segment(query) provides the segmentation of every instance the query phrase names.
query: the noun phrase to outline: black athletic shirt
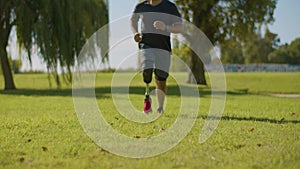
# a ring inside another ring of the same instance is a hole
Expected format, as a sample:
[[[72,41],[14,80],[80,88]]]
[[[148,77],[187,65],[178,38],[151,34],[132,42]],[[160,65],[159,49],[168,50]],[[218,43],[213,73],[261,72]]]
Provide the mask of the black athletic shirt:
[[[140,18],[142,21],[142,32],[143,38],[139,45],[140,48],[148,48],[146,47],[157,48],[167,50],[171,52],[171,50],[170,33],[166,31],[158,30],[153,26],[154,21],[160,20],[161,21],[170,26],[171,25],[177,22],[181,22],[180,15],[177,8],[174,3],[171,2],[167,0],[161,0],[163,1],[159,4],[155,6],[150,5],[146,0],[146,1],[139,3],[135,8],[132,16],[131,19],[137,22]]]

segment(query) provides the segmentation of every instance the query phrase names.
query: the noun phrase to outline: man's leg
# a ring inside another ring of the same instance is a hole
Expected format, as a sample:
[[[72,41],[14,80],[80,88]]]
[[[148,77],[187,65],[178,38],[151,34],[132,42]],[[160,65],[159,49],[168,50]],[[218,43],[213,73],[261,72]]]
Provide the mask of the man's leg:
[[[167,90],[166,81],[169,75],[170,59],[170,52],[165,50],[161,50],[159,49],[154,52],[156,52],[155,65],[155,70],[154,70],[156,82],[156,93],[158,101],[158,107],[157,111],[160,113],[164,112],[163,111],[164,103]]]
[[[162,109],[164,104],[167,87],[166,86],[166,81],[161,81],[156,79],[156,94],[158,101],[158,108]]]

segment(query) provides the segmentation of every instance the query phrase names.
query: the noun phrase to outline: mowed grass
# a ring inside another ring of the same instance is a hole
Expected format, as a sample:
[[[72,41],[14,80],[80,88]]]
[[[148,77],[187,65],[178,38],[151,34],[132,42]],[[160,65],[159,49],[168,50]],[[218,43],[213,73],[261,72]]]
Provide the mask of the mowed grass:
[[[133,159],[118,156],[108,152],[97,145],[85,134],[77,118],[74,108],[72,94],[72,87],[67,85],[58,90],[49,87],[47,75],[37,74],[15,75],[15,80],[18,90],[12,91],[0,91],[0,168],[34,168],[38,169],[47,168],[120,168],[128,169],[153,168],[183,168],[187,169],[210,168],[263,168],[300,168],[300,98],[283,98],[267,96],[268,93],[285,93],[300,94],[300,73],[226,73],[227,95],[226,105],[222,119],[213,135],[203,144],[198,143],[199,135],[207,117],[211,99],[209,87],[199,86],[199,91],[201,100],[200,109],[195,123],[189,134],[175,147],[169,151],[158,156],[144,159]],[[180,98],[180,94],[174,80],[170,78],[168,82],[169,87],[167,101],[167,108],[164,114],[154,122],[149,124],[140,124],[129,121],[119,114],[114,105],[110,91],[112,74],[97,74],[95,91],[98,105],[109,124],[116,130],[130,137],[156,135],[162,132],[173,124],[177,117]],[[130,87],[130,100],[137,109],[142,109],[144,88],[141,76],[137,75],[132,81]],[[3,79],[1,75],[0,88],[3,88]]]

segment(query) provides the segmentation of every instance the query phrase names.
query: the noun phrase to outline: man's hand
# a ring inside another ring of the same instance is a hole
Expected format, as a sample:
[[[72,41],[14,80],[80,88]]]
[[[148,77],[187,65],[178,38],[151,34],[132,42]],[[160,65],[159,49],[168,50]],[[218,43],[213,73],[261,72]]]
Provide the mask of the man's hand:
[[[135,42],[141,42],[142,38],[142,35],[139,33],[135,33],[134,38]]]
[[[153,26],[157,29],[164,31],[166,30],[166,24],[164,22],[160,21],[155,21],[153,24]]]

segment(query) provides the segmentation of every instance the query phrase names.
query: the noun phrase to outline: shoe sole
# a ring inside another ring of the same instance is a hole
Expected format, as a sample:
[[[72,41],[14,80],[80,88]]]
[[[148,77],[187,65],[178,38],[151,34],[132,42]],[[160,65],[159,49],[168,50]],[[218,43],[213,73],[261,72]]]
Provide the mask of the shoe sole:
[[[152,110],[147,110],[149,111],[143,111],[143,113],[147,114],[153,112]]]

